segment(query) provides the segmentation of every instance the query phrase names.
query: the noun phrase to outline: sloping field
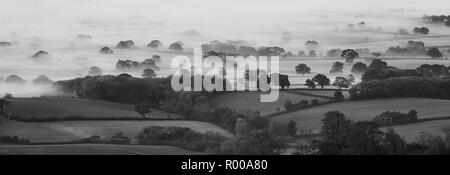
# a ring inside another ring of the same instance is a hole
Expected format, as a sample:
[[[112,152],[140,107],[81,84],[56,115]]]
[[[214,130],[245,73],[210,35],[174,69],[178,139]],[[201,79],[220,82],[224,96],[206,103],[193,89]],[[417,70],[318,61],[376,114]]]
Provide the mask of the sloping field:
[[[185,155],[202,154],[200,153],[170,146],[154,146],[132,145],[121,145],[99,144],[68,144],[64,145],[0,145],[0,155]]]
[[[202,133],[209,131],[215,132],[227,137],[234,137],[231,133],[213,124],[204,122],[190,121],[179,121],[171,120],[169,121],[72,121],[50,122],[27,123],[12,121],[3,121],[3,123],[0,127],[0,135],[5,135],[16,136],[28,139],[33,142],[64,142],[76,140],[94,135],[105,137],[109,137],[118,132],[123,132],[126,136],[134,138],[144,127],[151,126],[172,126],[187,127],[195,131]]]
[[[338,110],[344,113],[346,117],[355,121],[372,120],[377,115],[385,111],[392,111],[403,112],[405,113],[412,109],[414,109],[418,111],[419,118],[424,118],[444,116],[450,115],[450,100],[433,99],[423,98],[397,98],[393,99],[364,100],[358,101],[349,101],[324,105],[281,115],[271,118],[272,120],[281,121],[287,121],[292,120],[297,122],[300,128],[308,130],[311,129],[315,132],[319,132],[321,125],[321,121],[324,117],[324,113],[329,111]]]
[[[126,117],[132,117],[137,118],[142,117],[134,111],[134,106],[132,105],[97,100],[73,98],[24,98],[22,99],[12,99],[8,111],[13,115],[25,118],[45,118],[56,117],[60,118],[74,116],[103,118]],[[156,109],[152,109],[152,112],[145,117],[152,118],[167,118],[167,113]],[[170,117],[181,117],[180,115],[171,114]]]
[[[392,127],[397,133],[404,137],[405,140],[409,142],[414,141],[417,136],[422,132],[424,132],[435,135],[439,135],[444,136],[444,133],[440,130],[444,127],[449,127],[450,125],[450,120],[438,120],[434,121],[424,122],[405,125],[401,125]]]
[[[264,93],[260,92],[238,92],[225,94],[214,97],[208,101],[211,107],[216,108],[225,107],[238,110],[246,108],[259,111],[263,115],[272,113],[277,112],[277,108],[280,108],[281,111],[285,110],[284,108],[284,104],[287,100],[291,100],[292,103],[297,103],[302,100],[306,100],[310,102],[311,100],[316,99],[320,101],[327,101],[327,99],[296,94],[283,91],[280,91],[278,100],[274,102],[260,102],[260,95]]]

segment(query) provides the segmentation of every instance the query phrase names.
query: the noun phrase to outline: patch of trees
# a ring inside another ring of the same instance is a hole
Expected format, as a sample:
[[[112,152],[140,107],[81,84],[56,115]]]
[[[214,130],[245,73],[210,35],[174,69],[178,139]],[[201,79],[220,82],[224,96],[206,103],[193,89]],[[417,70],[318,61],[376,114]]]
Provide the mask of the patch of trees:
[[[417,35],[426,35],[431,31],[426,27],[414,27],[413,29],[413,33]]]
[[[44,75],[39,75],[38,77],[33,80],[33,84],[38,85],[49,85],[53,84],[53,81],[46,76]]]
[[[302,75],[306,74],[310,74],[311,72],[311,68],[306,65],[307,64],[302,63],[300,64],[295,67],[295,70],[297,74],[302,74]]]
[[[389,79],[387,78],[413,76],[418,77],[432,77],[445,78],[450,75],[449,71],[450,67],[445,66],[436,64],[432,65],[424,64],[415,69],[399,69],[395,67],[388,66],[386,62],[379,59],[374,59],[365,72],[362,77],[362,81],[376,80]]]
[[[349,92],[352,99],[364,99],[381,98],[404,97],[420,97],[441,98],[450,99],[450,79],[444,79],[428,77],[395,77],[386,79],[378,80],[364,81],[355,86],[352,87]]]
[[[0,136],[0,143],[11,144],[31,144],[31,142],[27,139],[20,138],[16,136]]]
[[[318,154],[333,155],[343,154],[360,155],[371,155],[394,154],[405,154],[407,151],[407,143],[397,134],[392,130],[388,130],[386,133],[381,131],[376,123],[364,121],[354,122],[346,118],[344,114],[338,111],[332,111],[325,113],[325,118],[322,119],[322,124],[321,132],[322,138],[319,140],[312,141],[312,147],[318,150]]]
[[[99,52],[101,54],[105,54],[106,55],[110,54],[114,54],[114,51],[108,47],[102,47]]]
[[[157,108],[160,106],[160,101],[164,100],[167,95],[171,92],[170,78],[159,78],[147,79],[133,78],[135,77],[121,75],[117,76],[106,75],[104,76],[89,76],[82,78],[76,78],[71,80],[59,81],[53,84],[63,92],[72,93],[82,98],[89,98],[124,103],[133,104],[146,103]]]
[[[135,46],[135,45],[134,41],[130,40],[127,40],[123,41],[119,41],[119,42],[116,46],[115,48],[118,49],[127,49],[134,48]]]
[[[169,50],[171,50],[177,52],[183,52],[183,44],[184,46],[183,42],[179,41],[178,41],[176,42],[175,42],[169,45]]]
[[[361,62],[358,62],[354,64],[351,70],[351,73],[356,74],[357,74],[361,75],[365,73],[367,69],[368,68],[366,64]]]
[[[149,68],[145,69],[144,68],[142,75],[140,75],[144,78],[152,78],[156,77],[156,74],[154,70]]]
[[[201,133],[196,132],[188,128],[178,127],[168,127],[154,126],[150,126],[145,128],[137,134],[136,138],[140,144],[151,145],[167,145],[180,147],[185,148],[191,150],[203,152],[208,149],[212,149],[219,146],[225,138],[216,133],[211,132]]]
[[[353,75],[351,75],[347,77],[339,77],[339,76],[335,78],[335,80],[332,85],[338,87],[339,89],[339,90],[343,88],[347,88],[351,86],[354,83],[355,79]]]
[[[313,40],[309,40],[304,43],[306,44],[304,44],[306,49],[310,50],[314,50],[318,48],[319,47],[319,43],[317,41]]]
[[[435,23],[444,23],[445,25],[450,27],[450,15],[435,15],[427,16],[429,15],[425,15],[421,18],[424,20]]]
[[[426,51],[426,55],[427,55],[433,58],[442,58],[443,56],[443,55],[438,48],[434,47],[431,48]]]
[[[352,63],[354,59],[355,59],[359,58],[360,54],[356,51],[351,49],[346,49],[342,51],[340,55],[341,58],[345,59],[347,63]]]
[[[258,55],[263,56],[281,56],[286,54],[286,53],[284,49],[280,47],[275,46],[273,47],[262,47],[258,48]]]
[[[288,127],[288,124],[279,122],[275,122],[271,121],[267,118],[255,116],[244,116],[246,117],[236,119],[234,134],[235,132],[236,139],[230,139],[225,141],[218,147],[211,152],[214,154],[241,155],[274,155],[283,153],[288,146],[288,143],[292,142],[293,138],[291,135],[294,131],[294,129]]]
[[[334,62],[331,68],[330,73],[343,73],[344,63],[340,62],[336,61],[338,62]]]
[[[1,41],[0,43],[0,47],[11,47],[12,45],[12,43],[8,42]]]
[[[46,51],[39,51],[37,52],[33,55],[32,55],[31,59],[34,61],[38,62],[43,61],[49,61],[53,59],[53,57]]]
[[[101,76],[103,72],[101,68],[96,66],[92,66],[92,68],[91,66],[88,72],[88,76],[93,76],[91,77],[97,76]]]
[[[330,49],[332,50],[328,50],[326,55],[329,57],[341,57],[342,54],[342,50],[340,49]]]
[[[322,87],[320,88],[323,89],[325,85],[330,85],[330,79],[324,75],[322,74],[318,74],[314,76],[310,81],[311,81],[318,84],[318,85]]]
[[[411,110],[407,113],[403,113],[392,111],[386,111],[381,114],[378,115],[373,118],[372,121],[382,127],[396,125],[405,124],[413,122],[417,120],[418,118],[417,113],[418,113],[415,109]]]
[[[159,70],[159,68],[160,67],[156,66],[155,60],[151,59],[146,59],[142,62],[139,62],[131,60],[118,60],[116,64],[116,68],[117,70],[126,71],[132,71],[148,69]]]
[[[163,47],[163,44],[158,40],[153,40],[146,46],[148,47],[153,48],[157,49],[155,48],[159,48]]]
[[[446,137],[443,137],[422,132],[413,143],[407,143],[401,136],[396,133],[393,129],[389,128],[384,132],[380,130],[378,125],[374,122],[364,121],[354,122],[346,118],[344,114],[338,111],[331,111],[326,113],[325,112],[325,117],[322,121],[321,136],[321,140],[314,140],[311,145],[313,149],[318,150],[318,154],[333,155],[388,155],[411,154],[415,155],[420,154],[433,154],[442,155],[450,153],[449,140],[450,142],[450,128],[447,127],[442,129]]]
[[[22,84],[26,83],[26,81],[17,75],[15,74],[11,75],[9,75],[4,81],[4,83],[11,84]]]
[[[396,56],[409,56],[426,55],[426,50],[424,42],[420,41],[408,41],[405,47],[395,46],[397,47],[390,47],[386,52],[386,54]]]

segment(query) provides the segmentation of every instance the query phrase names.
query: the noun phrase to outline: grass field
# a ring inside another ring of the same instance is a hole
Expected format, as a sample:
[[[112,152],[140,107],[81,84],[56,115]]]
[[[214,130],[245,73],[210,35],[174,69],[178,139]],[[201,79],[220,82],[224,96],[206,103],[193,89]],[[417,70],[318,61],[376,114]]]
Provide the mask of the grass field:
[[[227,137],[234,137],[231,133],[211,123],[192,121],[178,121],[172,120],[170,121],[72,121],[50,122],[46,122],[28,123],[12,121],[3,121],[2,125],[0,125],[0,135],[5,135],[16,136],[28,139],[34,142],[64,142],[76,140],[94,135],[105,137],[109,137],[118,132],[123,132],[126,136],[134,138],[144,127],[151,126],[172,126],[187,127],[195,131],[202,133],[209,131],[215,132]]]
[[[414,109],[418,111],[419,118],[426,118],[431,117],[446,116],[450,114],[450,100],[419,98],[397,98],[393,99],[366,100],[358,101],[348,101],[315,107],[276,116],[271,118],[272,120],[281,121],[289,121],[291,120],[296,121],[300,129],[313,130],[313,132],[319,132],[321,125],[321,121],[324,117],[324,113],[334,110],[338,110],[344,113],[346,117],[355,121],[372,120],[377,115],[385,111],[390,111],[407,112],[412,109]]]
[[[327,101],[327,99],[296,94],[283,91],[280,91],[279,97],[277,101],[273,102],[260,102],[260,96],[263,92],[238,92],[225,94],[214,97],[208,101],[211,107],[216,108],[225,107],[238,110],[246,108],[259,111],[263,115],[277,112],[277,108],[280,108],[281,112],[285,110],[284,105],[287,99],[292,101],[290,102],[297,103],[302,100],[306,100],[310,102],[311,100],[316,99],[320,101]]]
[[[68,144],[66,145],[0,145],[0,155],[42,155],[185,155],[202,154],[200,153],[170,146],[154,146],[132,145],[120,145],[98,144]]]
[[[22,99],[10,99],[11,103],[8,110],[12,115],[16,115],[25,118],[40,118],[59,117],[57,118],[75,116],[102,118],[127,117],[140,118],[141,116],[134,111],[134,106],[132,105],[110,102],[97,100],[73,98],[24,98]],[[148,118],[167,118],[167,113],[156,109],[152,109],[152,113],[147,115]],[[182,118],[179,115],[171,114],[170,118]]]
[[[415,139],[421,132],[425,132],[431,134],[444,136],[444,133],[440,130],[444,127],[449,127],[450,125],[450,120],[437,120],[435,121],[431,121],[427,122],[417,123],[405,125],[396,126],[392,127],[395,131],[403,137],[406,141],[410,142],[415,141]]]

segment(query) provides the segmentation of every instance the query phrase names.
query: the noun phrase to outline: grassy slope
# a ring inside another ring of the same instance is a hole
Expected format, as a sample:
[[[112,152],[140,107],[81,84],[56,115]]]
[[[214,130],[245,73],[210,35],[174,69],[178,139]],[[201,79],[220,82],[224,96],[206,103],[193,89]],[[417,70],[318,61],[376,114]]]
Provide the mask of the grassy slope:
[[[200,153],[179,148],[170,146],[153,146],[131,145],[120,145],[98,144],[72,144],[68,145],[0,145],[0,155],[5,154],[20,155],[24,155],[28,154],[33,155],[112,155],[110,154],[117,155],[185,155],[200,154]]]
[[[65,98],[58,98],[54,99],[48,98],[30,98],[28,99],[12,99],[11,104],[9,108],[9,112],[14,115],[17,115],[21,117],[33,117],[40,118],[73,116],[94,117],[142,117],[134,111],[134,106],[132,105],[96,100],[87,99]],[[152,113],[146,117],[163,118],[167,117],[167,113],[152,108]],[[172,113],[171,117],[182,117]]]
[[[283,121],[287,121],[292,120],[296,121],[301,129],[311,129],[316,132],[320,131],[321,121],[324,117],[324,113],[334,110],[338,110],[342,112],[349,118],[355,121],[366,120],[372,120],[373,117],[385,111],[390,111],[407,112],[412,109],[416,109],[418,112],[419,118],[435,117],[440,116],[445,116],[450,114],[450,100],[431,99],[421,98],[398,98],[394,99],[384,99],[374,100],[354,101],[350,101],[326,105],[293,112],[273,117],[272,120]]]
[[[431,121],[427,122],[417,123],[405,125],[396,126],[392,127],[395,131],[405,138],[408,142],[414,141],[416,137],[421,133],[419,132],[426,132],[431,134],[442,135],[443,137],[443,132],[441,132],[442,127],[446,127],[450,126],[450,120],[437,120],[435,121]]]
[[[274,102],[260,102],[260,98],[261,92],[242,92],[230,93],[214,97],[208,103],[214,108],[223,107],[227,107],[233,109],[240,110],[238,109],[248,108],[259,111],[263,115],[272,113],[277,112],[276,109],[278,107],[282,110],[284,110],[284,104],[286,100],[290,100],[294,103],[297,103],[302,100],[308,100],[309,102],[313,99],[317,99],[320,101],[326,101],[327,99],[320,98],[301,95],[296,94],[282,91],[281,90],[278,100]]]
[[[118,132],[122,132],[126,135],[133,138],[145,127],[150,126],[172,126],[187,127],[195,131],[203,133],[209,131],[216,132],[227,137],[234,137],[231,133],[213,124],[204,122],[192,121],[178,121],[172,120],[174,121],[73,121],[51,122],[28,123],[12,121],[3,121],[3,123],[0,127],[0,135],[7,135],[16,136],[29,139],[34,142],[60,142],[76,140],[93,135],[104,137],[109,137]]]

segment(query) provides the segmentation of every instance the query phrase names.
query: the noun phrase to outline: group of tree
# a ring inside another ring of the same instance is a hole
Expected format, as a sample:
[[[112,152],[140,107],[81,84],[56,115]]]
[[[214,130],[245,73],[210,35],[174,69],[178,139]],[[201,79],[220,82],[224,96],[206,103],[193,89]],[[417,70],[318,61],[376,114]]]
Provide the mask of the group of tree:
[[[400,56],[411,56],[426,55],[426,50],[424,42],[420,41],[408,41],[405,47],[395,46],[397,47],[390,47],[386,52],[387,55]]]
[[[405,124],[413,122],[417,120],[418,118],[417,113],[418,113],[415,109],[411,110],[407,113],[403,113],[392,111],[386,111],[379,115],[376,116],[371,120],[380,126],[382,127],[396,125]]]
[[[170,78],[159,78],[147,79],[135,78],[127,74],[121,74],[117,76],[108,75],[100,76],[90,76],[55,82],[55,86],[63,92],[72,93],[82,98],[89,98],[124,103],[133,104],[146,103],[156,108],[160,107],[160,102],[166,98],[169,93],[173,93],[170,84]]]
[[[335,80],[332,85],[338,87],[340,91],[343,88],[349,88],[355,81],[355,79],[353,75],[350,75],[346,77],[341,77],[339,76],[335,78]]]
[[[152,59],[146,59],[142,62],[135,61],[131,60],[118,60],[116,64],[116,68],[117,70],[126,71],[132,71],[148,69],[159,70],[159,68],[156,64],[155,59],[154,61],[155,56],[154,55]]]
[[[444,23],[445,25],[450,27],[450,15],[435,15],[427,16],[429,15],[425,15],[421,18],[424,20],[429,21],[435,23]]]
[[[414,27],[413,29],[413,33],[419,35],[425,35],[429,34],[430,30],[426,27]]]

